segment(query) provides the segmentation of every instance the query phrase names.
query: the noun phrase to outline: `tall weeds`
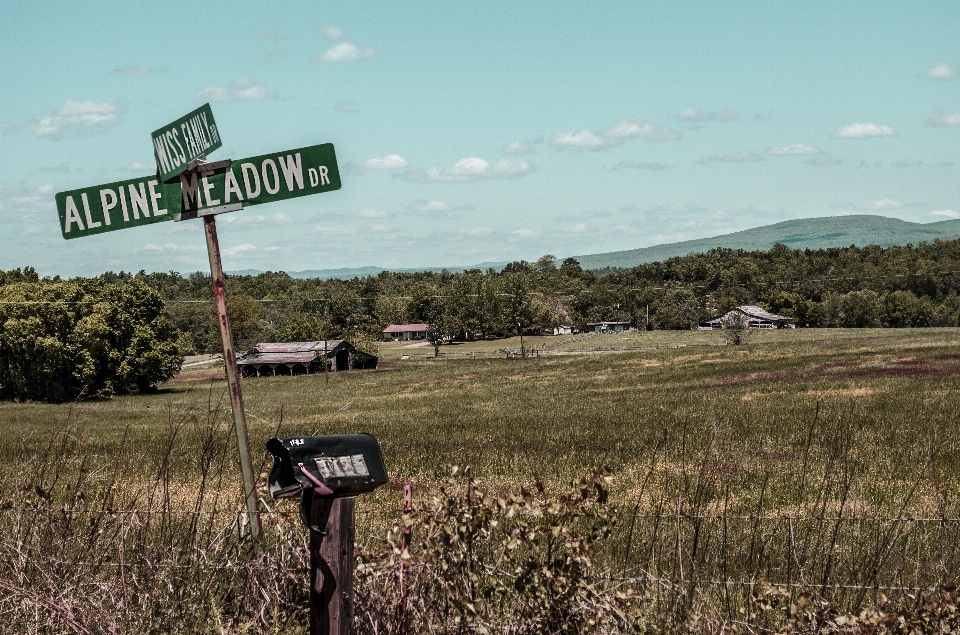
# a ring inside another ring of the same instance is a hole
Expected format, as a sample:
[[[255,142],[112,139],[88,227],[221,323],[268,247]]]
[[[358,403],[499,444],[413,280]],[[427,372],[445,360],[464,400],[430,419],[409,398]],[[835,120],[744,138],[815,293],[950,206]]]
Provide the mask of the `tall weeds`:
[[[924,441],[900,449],[866,441],[871,431],[851,408],[827,416],[818,408],[775,449],[738,437],[729,421],[685,422],[658,435],[635,478],[600,468],[564,487],[532,476],[528,487],[487,486],[463,466],[418,491],[411,513],[360,509],[355,583],[357,633],[398,633],[399,566],[409,567],[408,633],[469,633],[892,632],[944,632],[959,627],[956,586],[960,566],[960,511],[955,480],[956,434],[942,426],[929,425]],[[265,503],[263,542],[253,546],[235,474],[233,430],[219,403],[167,412],[164,434],[151,447],[138,447],[125,431],[107,464],[96,458],[73,412],[53,425],[43,450],[22,457],[13,479],[0,487],[0,632],[38,634],[81,633],[306,633],[308,537],[292,505]],[[401,549],[401,527],[412,529],[411,548]],[[890,457],[865,450],[886,446]]]

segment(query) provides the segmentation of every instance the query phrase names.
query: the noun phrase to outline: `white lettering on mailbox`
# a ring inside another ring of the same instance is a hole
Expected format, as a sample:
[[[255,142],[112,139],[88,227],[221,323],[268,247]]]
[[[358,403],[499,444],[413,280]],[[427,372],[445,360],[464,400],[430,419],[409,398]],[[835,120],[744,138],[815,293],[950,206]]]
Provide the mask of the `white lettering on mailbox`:
[[[335,478],[369,476],[369,471],[362,454],[333,457],[319,457],[315,458],[318,469],[324,479]]]

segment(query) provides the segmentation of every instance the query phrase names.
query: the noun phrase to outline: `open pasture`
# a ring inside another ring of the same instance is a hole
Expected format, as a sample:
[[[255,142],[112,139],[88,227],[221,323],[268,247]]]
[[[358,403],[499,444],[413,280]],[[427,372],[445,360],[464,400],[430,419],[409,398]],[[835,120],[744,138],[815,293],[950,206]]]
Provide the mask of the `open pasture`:
[[[597,466],[610,465],[615,478],[610,495],[619,521],[600,555],[606,571],[682,591],[688,610],[734,615],[758,580],[815,589],[852,608],[862,605],[868,592],[894,594],[956,581],[960,560],[960,329],[809,330],[758,333],[744,346],[724,346],[719,333],[677,332],[525,339],[524,346],[544,344],[540,358],[507,359],[495,349],[520,346],[512,341],[443,346],[440,357],[399,358],[402,343],[385,345],[380,369],[305,376],[246,379],[242,385],[255,458],[269,436],[368,431],[380,440],[392,484],[358,500],[357,542],[375,541],[398,518],[402,483],[413,483],[416,503],[429,500],[453,463],[468,465],[493,496],[504,496],[541,479],[553,493]],[[209,366],[197,365],[152,394],[70,404],[0,403],[0,492],[7,514],[26,505],[51,508],[126,508],[238,512],[242,504],[225,384]],[[270,503],[265,491],[266,456],[260,481],[270,508],[286,514],[266,523],[269,531],[301,532],[292,502]]]

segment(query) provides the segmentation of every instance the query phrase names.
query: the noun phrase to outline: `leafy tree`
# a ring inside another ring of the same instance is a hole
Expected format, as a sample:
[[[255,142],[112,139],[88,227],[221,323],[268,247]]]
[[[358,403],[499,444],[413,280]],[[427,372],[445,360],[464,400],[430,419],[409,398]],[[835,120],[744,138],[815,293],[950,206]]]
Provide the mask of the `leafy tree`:
[[[296,312],[285,323],[281,330],[277,334],[277,340],[283,342],[296,342],[313,341],[323,339],[324,335],[324,324],[320,317],[316,313]]]
[[[167,315],[160,295],[139,280],[109,285],[96,281],[19,283],[0,287],[0,325],[0,397],[60,401],[87,394],[105,396],[136,391],[144,392],[174,375],[182,358],[177,342],[179,333]]]
[[[263,320],[260,303],[250,296],[245,294],[228,295],[227,302],[234,347],[237,354],[250,349],[258,342],[271,340],[276,332]],[[215,352],[222,352],[222,341],[216,313],[208,317],[209,335],[208,350]]]

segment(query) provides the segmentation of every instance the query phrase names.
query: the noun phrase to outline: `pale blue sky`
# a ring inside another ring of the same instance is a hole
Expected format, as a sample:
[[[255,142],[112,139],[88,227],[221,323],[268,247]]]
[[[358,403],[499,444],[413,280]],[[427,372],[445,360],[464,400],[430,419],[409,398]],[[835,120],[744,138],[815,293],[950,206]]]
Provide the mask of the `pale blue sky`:
[[[62,240],[53,196],[58,191],[116,181],[154,171],[149,132],[210,101],[224,144],[210,159],[246,157],[329,141],[337,147],[343,190],[218,216],[226,269],[297,270],[374,265],[388,267],[447,266],[619,250],[714,235],[794,218],[871,212],[923,223],[960,217],[960,7],[959,2],[282,2],[0,2],[0,269],[31,265],[46,275],[94,274],[106,270],[206,270],[206,255],[199,221],[163,223],[69,241]]]

